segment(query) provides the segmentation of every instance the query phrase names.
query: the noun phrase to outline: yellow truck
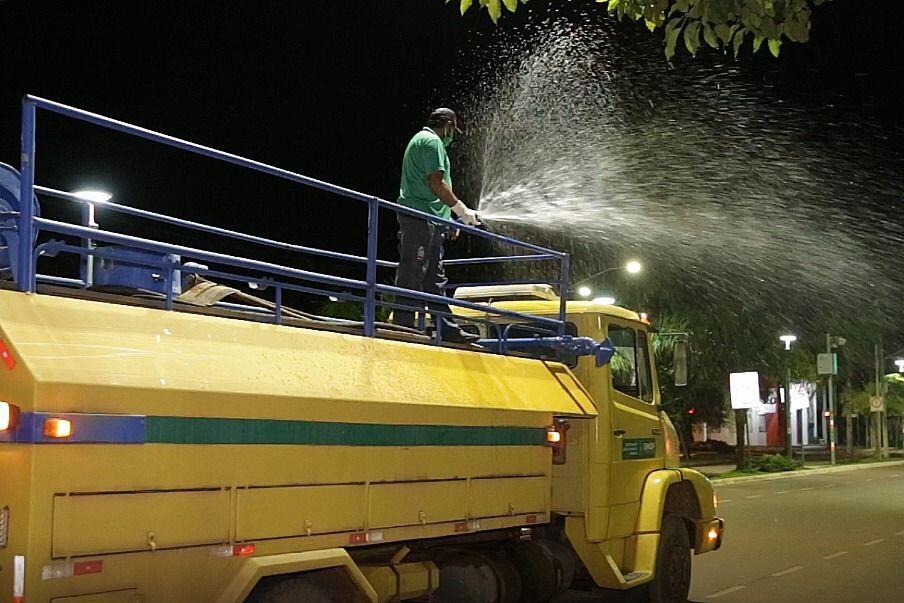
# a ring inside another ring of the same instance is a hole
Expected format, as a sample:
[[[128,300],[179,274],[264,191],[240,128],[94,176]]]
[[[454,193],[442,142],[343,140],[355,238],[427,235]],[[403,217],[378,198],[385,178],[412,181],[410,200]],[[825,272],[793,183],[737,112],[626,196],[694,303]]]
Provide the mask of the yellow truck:
[[[723,530],[712,488],[705,476],[679,465],[676,434],[661,405],[647,321],[623,308],[562,299],[550,286],[459,288],[455,312],[498,348],[437,345],[430,338],[373,322],[321,321],[280,302],[291,276],[328,284],[307,272],[122,235],[101,229],[90,219],[75,226],[40,216],[38,205],[18,202],[40,194],[93,207],[96,202],[34,184],[33,109],[47,109],[129,132],[123,123],[27,96],[23,122],[23,170],[0,177],[4,219],[18,228],[2,230],[9,275],[0,288],[0,603],[195,603],[382,602],[401,601],[503,603],[548,601],[576,584],[624,591],[638,589],[653,603],[685,601],[693,556],[720,548]],[[233,278],[274,293],[255,310],[237,288],[213,284],[214,262],[268,271],[267,279],[231,272]],[[36,263],[70,253],[82,260],[78,279],[39,273]],[[376,295],[370,254],[362,302],[372,309]],[[509,354],[497,347],[529,339],[544,343]],[[182,291],[172,289],[190,273],[208,276]],[[574,341],[605,342],[586,356]],[[547,337],[545,329],[563,318],[560,332]],[[110,210],[160,216],[109,204]],[[113,286],[124,273],[131,287]],[[210,264],[190,264],[191,255]]]

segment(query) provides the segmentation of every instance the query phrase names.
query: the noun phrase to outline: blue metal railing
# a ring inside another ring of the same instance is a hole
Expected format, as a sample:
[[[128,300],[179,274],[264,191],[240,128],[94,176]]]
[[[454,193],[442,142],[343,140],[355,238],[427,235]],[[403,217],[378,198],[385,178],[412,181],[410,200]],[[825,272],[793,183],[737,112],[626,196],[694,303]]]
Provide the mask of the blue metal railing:
[[[422,213],[382,199],[266,164],[37,97],[28,96],[23,99],[20,209],[16,221],[18,253],[12,269],[17,286],[21,291],[35,291],[38,281],[67,286],[85,287],[90,284],[90,264],[94,258],[115,258],[116,247],[94,246],[96,242],[154,252],[164,258],[158,266],[165,275],[166,308],[173,308],[174,296],[172,284],[175,273],[214,276],[274,289],[273,319],[279,324],[284,313],[282,292],[288,290],[362,302],[364,307],[363,333],[370,338],[376,334],[378,306],[419,310],[424,308],[379,299],[380,295],[394,295],[422,304],[443,303],[542,327],[561,336],[565,334],[566,295],[562,293],[558,319],[493,308],[486,305],[404,289],[378,283],[378,269],[394,269],[398,263],[378,259],[379,216],[382,209],[428,221],[447,228],[455,228],[474,236],[522,250],[520,255],[483,257],[447,260],[444,265],[453,266],[511,262],[558,261],[559,277],[556,283],[561,293],[569,290],[569,258],[565,253]],[[100,204],[80,198],[68,192],[35,184],[36,116],[38,109],[232,164],[366,203],[368,219],[366,257],[289,243],[187,220],[111,202]],[[365,267],[363,280],[348,278],[186,246],[167,243],[105,230],[92,221],[95,204],[112,211],[229,239],[262,245],[268,248],[359,264]],[[82,225],[73,224],[36,216],[31,200],[36,193],[82,204]],[[82,279],[37,274],[38,259],[59,253],[77,254],[81,257]],[[35,245],[37,231],[81,239],[81,245],[72,245],[58,240]],[[217,270],[166,259],[174,256],[185,257],[229,268]],[[541,283],[527,279],[521,283]]]

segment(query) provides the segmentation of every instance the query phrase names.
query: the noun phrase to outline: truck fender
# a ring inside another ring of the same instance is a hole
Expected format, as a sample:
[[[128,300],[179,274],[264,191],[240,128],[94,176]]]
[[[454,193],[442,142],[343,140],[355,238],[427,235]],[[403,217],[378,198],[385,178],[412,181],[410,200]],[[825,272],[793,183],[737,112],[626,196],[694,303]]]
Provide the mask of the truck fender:
[[[666,498],[669,487],[682,481],[682,475],[680,470],[673,469],[655,470],[648,475],[642,490],[636,530],[636,534],[656,533],[660,531],[661,521],[666,502]]]
[[[218,599],[216,603],[243,603],[260,580],[270,576],[304,573],[308,571],[335,568],[343,568],[360,591],[372,603],[377,603],[378,599],[376,592],[344,548],[334,548],[315,551],[269,555],[257,557],[247,557],[239,570]]]
[[[715,502],[712,484],[706,476],[696,470],[690,469],[680,469],[683,479],[691,483],[697,496],[701,519],[710,519],[715,517],[716,511]]]

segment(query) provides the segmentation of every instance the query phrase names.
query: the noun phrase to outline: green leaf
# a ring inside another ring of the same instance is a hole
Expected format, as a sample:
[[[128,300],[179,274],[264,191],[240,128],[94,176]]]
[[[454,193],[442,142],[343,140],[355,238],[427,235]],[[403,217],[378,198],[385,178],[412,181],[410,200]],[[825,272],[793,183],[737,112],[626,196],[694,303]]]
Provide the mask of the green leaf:
[[[516,11],[518,4],[518,0],[503,0],[505,6],[509,11],[513,13]]]
[[[733,41],[733,49],[734,57],[737,58],[746,36],[746,30],[742,29],[735,34]]]
[[[719,41],[715,32],[711,26],[707,22],[703,28],[703,36],[706,43],[712,48],[718,48],[719,44]]]
[[[481,0],[481,3],[486,5],[489,14],[494,23],[497,23],[502,11],[501,0]]]
[[[656,25],[655,21],[647,20],[645,20],[645,24],[647,28],[650,32],[652,32],[656,29]]]
[[[716,25],[715,32],[722,43],[726,44],[730,41],[732,32],[731,28],[725,23],[721,23]]]
[[[752,13],[759,15],[764,15],[764,5],[763,0],[746,0],[745,3],[747,9]]]
[[[782,39],[768,39],[768,45],[769,49],[772,55],[777,58],[779,56],[780,48],[782,43]]]
[[[464,15],[471,6],[473,2],[473,0],[460,0],[460,12],[462,16]]]
[[[755,35],[753,41],[753,52],[757,52],[765,38],[764,37],[764,36],[759,35]]]
[[[699,20],[691,23],[684,29],[684,38],[685,46],[692,55],[695,55],[699,45],[699,32],[701,24]]]
[[[674,18],[667,25],[665,37],[665,54],[668,61],[674,56],[678,37],[681,31],[681,18]]]

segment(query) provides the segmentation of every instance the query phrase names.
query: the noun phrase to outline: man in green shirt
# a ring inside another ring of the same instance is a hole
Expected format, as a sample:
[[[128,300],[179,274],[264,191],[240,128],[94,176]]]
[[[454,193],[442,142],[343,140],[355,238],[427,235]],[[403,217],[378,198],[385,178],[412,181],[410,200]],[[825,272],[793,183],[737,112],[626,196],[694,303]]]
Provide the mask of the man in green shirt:
[[[453,213],[466,225],[475,226],[480,224],[476,212],[465,206],[452,191],[451,169],[446,147],[451,143],[456,132],[461,133],[455,113],[451,109],[439,108],[431,113],[424,128],[413,136],[406,148],[402,164],[399,204],[435,216],[450,219]],[[395,286],[436,295],[444,295],[444,287],[447,282],[442,264],[444,240],[457,236],[457,231],[450,231],[444,226],[410,216],[397,214],[400,227],[399,236],[400,259]],[[464,331],[451,319],[438,313],[451,313],[448,304],[430,303],[426,306],[437,321],[442,321],[442,336],[446,341],[467,342],[477,339]],[[414,327],[414,310],[394,310],[394,322],[401,326]],[[420,307],[425,304],[417,300],[402,298],[399,303]]]

